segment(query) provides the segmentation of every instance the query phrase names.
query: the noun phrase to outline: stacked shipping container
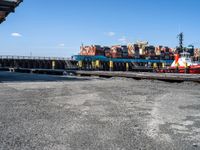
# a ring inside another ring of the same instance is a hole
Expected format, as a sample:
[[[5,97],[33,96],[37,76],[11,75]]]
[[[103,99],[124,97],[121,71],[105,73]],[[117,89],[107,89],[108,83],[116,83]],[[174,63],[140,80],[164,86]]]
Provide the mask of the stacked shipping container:
[[[138,42],[135,44],[121,45],[117,45],[109,47],[101,47],[100,45],[82,46],[80,49],[80,55],[89,56],[96,56],[100,55],[101,56],[105,56],[109,58],[124,58],[128,59],[133,58],[154,59],[159,59],[170,60],[174,59],[174,55],[175,53],[179,53],[181,51],[177,48],[175,49],[167,47],[161,46],[157,46],[157,47],[149,45],[148,46],[148,42]],[[200,56],[200,49],[186,49],[186,51],[190,52],[191,56],[194,56],[194,58],[199,58]]]
[[[98,45],[90,45],[92,46],[87,46],[83,47],[82,45],[80,55],[94,56],[99,55],[104,55],[104,51],[102,47]]]

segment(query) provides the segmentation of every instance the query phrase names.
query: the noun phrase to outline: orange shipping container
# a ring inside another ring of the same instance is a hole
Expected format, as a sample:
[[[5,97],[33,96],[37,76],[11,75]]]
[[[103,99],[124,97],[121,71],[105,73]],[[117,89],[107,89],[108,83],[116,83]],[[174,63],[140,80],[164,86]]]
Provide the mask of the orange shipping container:
[[[87,49],[86,48],[81,46],[80,49],[80,55],[86,56],[87,54],[88,56]]]
[[[93,45],[91,46],[87,46],[81,47],[81,53],[80,54],[82,55],[91,56],[104,55],[104,52],[102,48],[100,48],[102,47],[97,45]]]
[[[128,49],[128,56],[129,58],[133,58],[135,53],[135,49],[133,44],[129,44],[127,45]]]

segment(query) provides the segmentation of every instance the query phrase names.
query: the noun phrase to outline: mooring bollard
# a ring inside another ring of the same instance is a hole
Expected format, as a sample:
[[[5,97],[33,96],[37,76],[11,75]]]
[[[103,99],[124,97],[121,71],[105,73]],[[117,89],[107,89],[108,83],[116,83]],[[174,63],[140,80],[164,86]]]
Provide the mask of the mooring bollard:
[[[55,61],[52,61],[52,68],[54,71],[55,67]]]
[[[185,63],[185,72],[186,74],[189,73],[189,67],[187,63]]]
[[[83,66],[83,61],[78,61],[78,66],[79,70],[81,70]]]
[[[113,65],[114,67],[113,62],[114,61],[110,61],[109,64],[109,70],[112,71],[113,71]]]
[[[92,61],[92,70],[95,70],[96,69],[95,62],[96,61]]]
[[[157,63],[154,63],[153,65],[153,69],[157,69],[158,67]]]
[[[129,63],[126,63],[126,71],[129,71]]]
[[[98,60],[96,60],[96,65],[95,69],[98,70],[100,69],[100,61]]]

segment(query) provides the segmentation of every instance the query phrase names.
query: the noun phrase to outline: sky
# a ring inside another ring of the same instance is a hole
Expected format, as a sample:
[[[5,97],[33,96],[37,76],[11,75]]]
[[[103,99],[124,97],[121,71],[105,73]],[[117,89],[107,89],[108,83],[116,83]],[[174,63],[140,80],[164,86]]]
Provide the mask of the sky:
[[[24,0],[16,10],[15,13],[10,14],[5,22],[0,25],[0,55],[41,56],[64,57],[69,57],[78,54],[81,44],[88,45],[92,45],[93,44],[107,46],[122,44],[133,43],[139,40],[142,41],[148,41],[152,45],[161,45],[175,47],[178,45],[178,41],[177,37],[178,33],[183,32],[184,34],[184,42],[185,46],[193,43],[196,47],[200,47],[200,23],[199,19],[200,13],[200,0],[48,0]]]

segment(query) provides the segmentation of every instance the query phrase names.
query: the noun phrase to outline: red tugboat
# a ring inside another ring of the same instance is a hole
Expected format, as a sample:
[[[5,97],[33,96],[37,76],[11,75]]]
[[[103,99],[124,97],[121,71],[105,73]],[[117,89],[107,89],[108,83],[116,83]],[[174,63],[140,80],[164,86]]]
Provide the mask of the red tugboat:
[[[172,64],[167,70],[169,70],[169,72],[174,72],[174,71],[178,73],[183,73],[196,74],[200,74],[200,63],[193,62],[190,56],[190,53],[184,52],[180,54],[180,56],[179,58],[179,54],[176,54],[174,62]]]
[[[193,62],[190,56],[190,53],[184,51],[183,48],[183,33],[181,33],[177,36],[179,36],[180,47],[179,47],[181,51],[183,51],[179,56],[179,53],[175,54],[175,59],[173,63],[172,62],[171,66],[164,69],[163,69],[158,70],[158,72],[163,73],[183,73],[196,74],[200,74],[200,62]]]

